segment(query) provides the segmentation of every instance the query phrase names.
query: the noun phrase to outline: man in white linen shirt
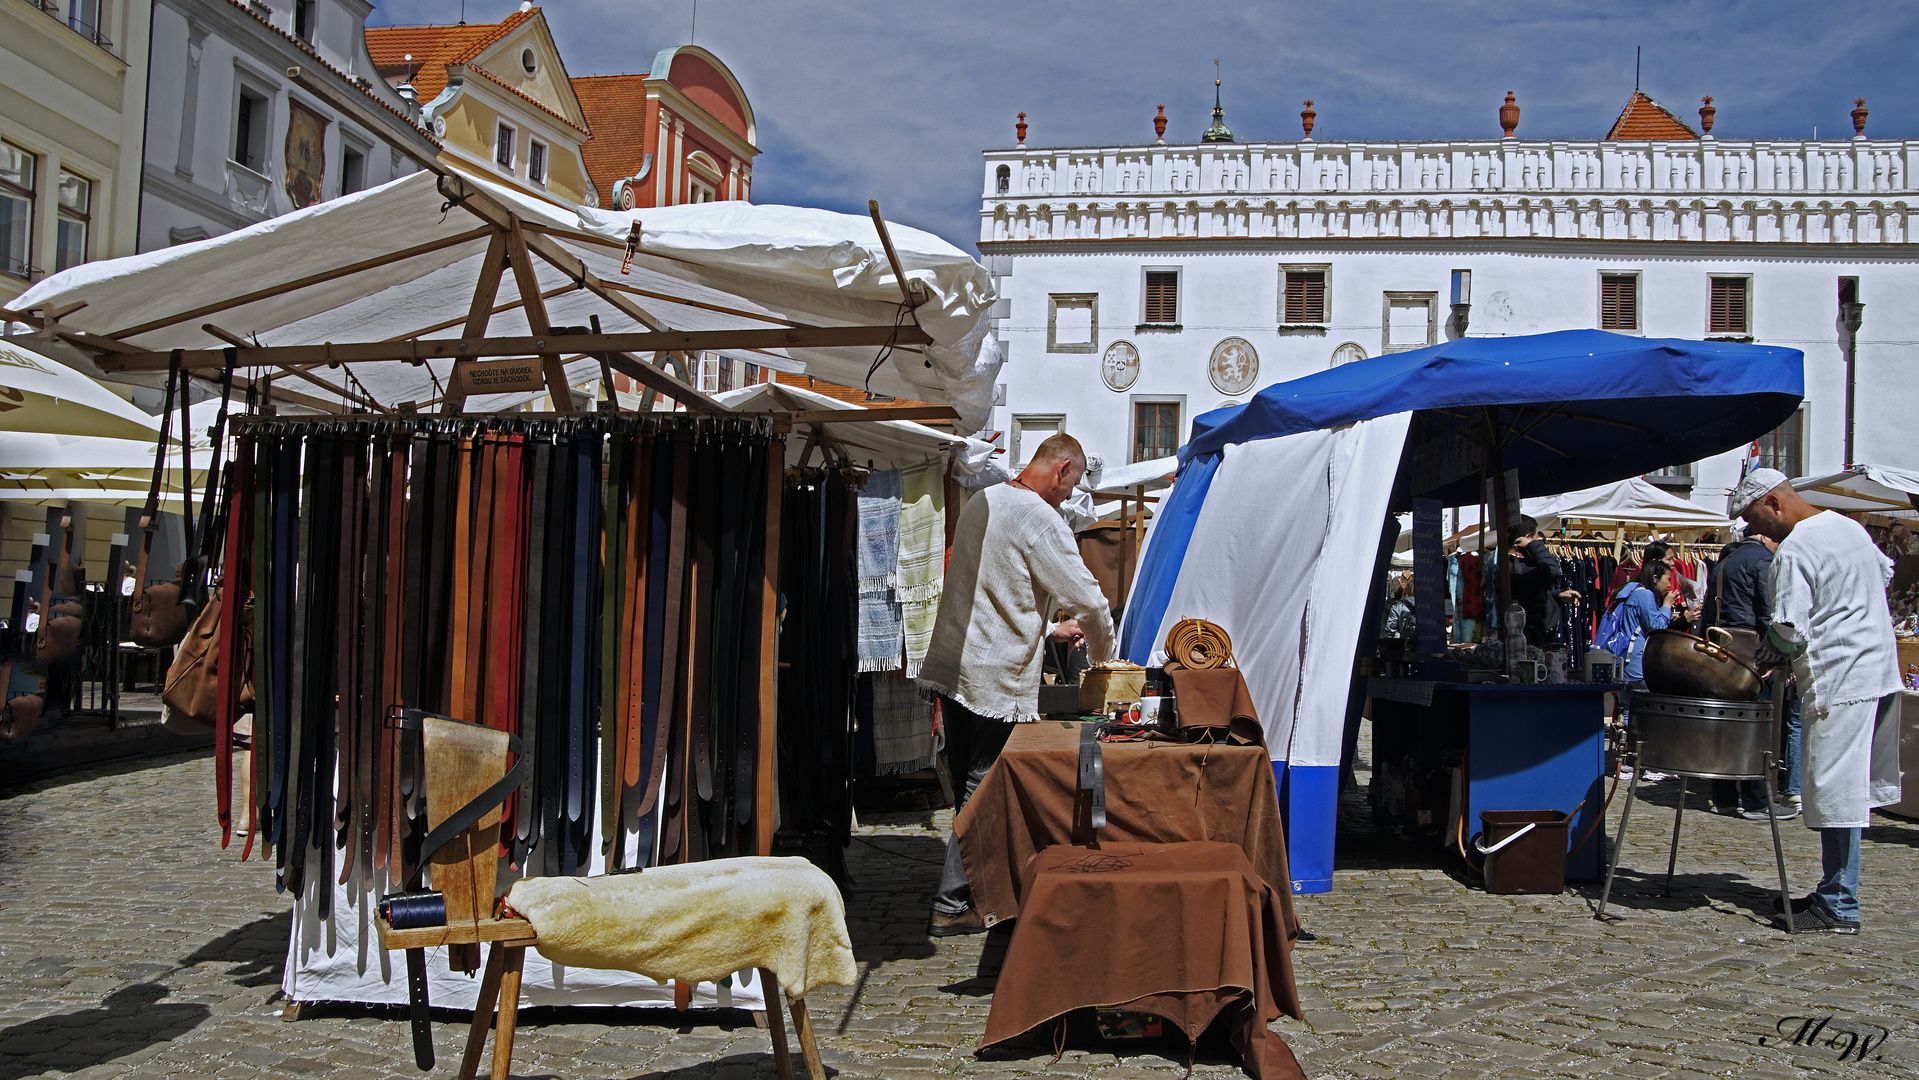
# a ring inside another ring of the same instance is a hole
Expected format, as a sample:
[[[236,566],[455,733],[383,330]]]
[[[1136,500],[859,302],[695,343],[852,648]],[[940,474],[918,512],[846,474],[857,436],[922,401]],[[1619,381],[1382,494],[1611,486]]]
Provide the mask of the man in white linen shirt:
[[[1898,726],[1899,680],[1896,645],[1885,592],[1892,566],[1858,523],[1808,504],[1777,470],[1759,469],[1748,475],[1729,497],[1728,516],[1745,518],[1752,533],[1773,538],[1779,545],[1769,572],[1773,619],[1761,652],[1790,662],[1802,694],[1804,732],[1802,782],[1805,824],[1821,833],[1823,878],[1813,894],[1791,902],[1792,929],[1853,934],[1860,930],[1858,899],[1862,829],[1869,823],[1871,808],[1899,801]]]
[[[1013,723],[1037,720],[1044,643],[1086,643],[1091,663],[1111,659],[1115,642],[1108,605],[1100,586],[1085,565],[1058,507],[1070,496],[1086,468],[1085,453],[1075,438],[1060,432],[1042,442],[1017,478],[981,491],[968,501],[957,523],[939,609],[927,656],[918,677],[920,687],[940,694],[947,763],[963,807],[1004,747]],[[957,841],[950,837],[940,887],[933,900],[928,933],[940,937],[981,932],[988,927],[973,905]],[[1071,618],[1049,627],[1050,614],[1063,608]]]

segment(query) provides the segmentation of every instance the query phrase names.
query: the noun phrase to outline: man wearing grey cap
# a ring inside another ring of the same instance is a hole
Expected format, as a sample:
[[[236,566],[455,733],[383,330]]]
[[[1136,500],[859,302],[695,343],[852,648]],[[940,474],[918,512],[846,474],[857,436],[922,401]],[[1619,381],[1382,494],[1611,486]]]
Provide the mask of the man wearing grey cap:
[[[1821,833],[1823,878],[1814,893],[1791,904],[1792,929],[1857,934],[1861,831],[1869,822],[1871,808],[1899,801],[1898,730],[1898,671],[1896,645],[1885,592],[1892,566],[1858,523],[1808,504],[1776,469],[1757,469],[1743,479],[1729,497],[1728,516],[1743,518],[1752,533],[1772,538],[1779,546],[1769,572],[1773,619],[1761,647],[1762,660],[1789,661],[1801,689],[1804,730],[1802,781],[1805,824]]]

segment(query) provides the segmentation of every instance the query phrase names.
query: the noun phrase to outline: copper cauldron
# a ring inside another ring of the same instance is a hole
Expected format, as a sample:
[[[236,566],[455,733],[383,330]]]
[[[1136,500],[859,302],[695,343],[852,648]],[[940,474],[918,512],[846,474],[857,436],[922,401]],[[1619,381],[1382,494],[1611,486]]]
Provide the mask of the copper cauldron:
[[[1674,630],[1659,630],[1649,633],[1643,656],[1643,669],[1647,688],[1655,694],[1734,701],[1757,701],[1761,688],[1760,675],[1748,658],[1740,655],[1742,651],[1735,635],[1722,628],[1715,627],[1708,630],[1709,640]]]

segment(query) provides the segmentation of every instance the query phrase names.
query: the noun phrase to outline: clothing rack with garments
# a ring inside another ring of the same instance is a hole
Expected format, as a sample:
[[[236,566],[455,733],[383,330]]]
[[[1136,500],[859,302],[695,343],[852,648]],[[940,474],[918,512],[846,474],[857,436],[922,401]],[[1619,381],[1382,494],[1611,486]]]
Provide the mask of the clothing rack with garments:
[[[221,581],[227,608],[251,630],[251,661],[223,664],[219,744],[230,745],[242,676],[256,687],[244,806],[233,807],[229,756],[220,754],[219,819],[274,860],[277,882],[327,920],[336,896],[365,899],[419,880],[418,849],[426,828],[419,735],[386,722],[394,708],[422,708],[519,734],[534,766],[503,808],[502,853],[518,875],[561,875],[771,851],[772,632],[777,568],[764,557],[779,528],[775,425],[765,418],[657,414],[549,419],[493,418],[312,421],[260,418],[242,427],[226,498],[228,539]]]

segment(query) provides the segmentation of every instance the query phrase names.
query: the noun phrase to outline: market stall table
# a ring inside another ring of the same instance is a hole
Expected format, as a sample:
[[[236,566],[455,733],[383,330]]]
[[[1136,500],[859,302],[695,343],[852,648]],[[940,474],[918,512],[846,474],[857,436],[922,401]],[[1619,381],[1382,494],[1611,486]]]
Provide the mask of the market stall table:
[[[1018,922],[997,986],[982,1047],[1011,1039],[1081,1007],[1118,1007],[1165,1017],[1194,1041],[1216,1019],[1224,1021],[1252,1076],[1260,1080],[1304,1077],[1287,1043],[1265,1025],[1281,1014],[1303,1019],[1291,966],[1288,894],[1259,879],[1241,848],[1225,842],[1101,843],[1092,848],[1070,845],[1051,846],[1028,861],[1028,914]]]
[[[1416,821],[1397,821],[1397,814],[1425,811],[1433,816],[1423,824],[1443,831],[1445,845],[1469,844],[1479,831],[1481,811],[1552,810],[1576,813],[1570,829],[1566,880],[1597,880],[1601,870],[1595,823],[1603,811],[1604,697],[1616,686],[1578,683],[1528,685],[1371,678],[1365,687],[1372,700],[1375,820],[1381,824],[1414,825]],[[1464,791],[1459,803],[1465,834],[1442,815],[1448,805],[1446,793],[1435,795],[1430,780],[1451,761],[1448,751],[1463,751]]]
[[[1299,927],[1292,903],[1286,845],[1273,774],[1265,747],[1144,741],[1103,743],[1107,825],[1096,834],[1099,843],[1217,841],[1238,845],[1259,877],[1274,886],[1289,935]],[[989,924],[1017,917],[1032,880],[1032,857],[1053,845],[1093,842],[1088,806],[1077,790],[1080,722],[1047,720],[1017,726],[999,757],[954,823],[975,907]]]

